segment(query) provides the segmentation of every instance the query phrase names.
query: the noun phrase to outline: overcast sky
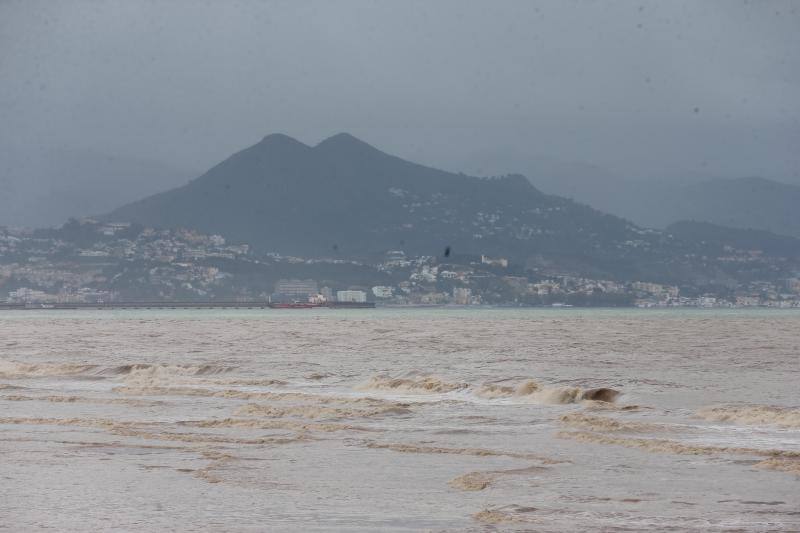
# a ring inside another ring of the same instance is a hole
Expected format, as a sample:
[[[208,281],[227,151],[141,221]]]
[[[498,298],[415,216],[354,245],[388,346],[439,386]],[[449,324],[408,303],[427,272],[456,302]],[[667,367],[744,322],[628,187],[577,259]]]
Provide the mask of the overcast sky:
[[[281,2],[213,1],[0,1],[0,6],[0,149],[12,155],[23,150],[75,149],[155,160],[180,169],[203,170],[272,132],[283,132],[311,144],[339,131],[349,132],[391,153],[451,170],[486,159],[487,172],[513,170],[531,156],[595,164],[624,176],[669,176],[687,173],[732,177],[756,175],[800,183],[800,1],[579,2],[489,1]]]

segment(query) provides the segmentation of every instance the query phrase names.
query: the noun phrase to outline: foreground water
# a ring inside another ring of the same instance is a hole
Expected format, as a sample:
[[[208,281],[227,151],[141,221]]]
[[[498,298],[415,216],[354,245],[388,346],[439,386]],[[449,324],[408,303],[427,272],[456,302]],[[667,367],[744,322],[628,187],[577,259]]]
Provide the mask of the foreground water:
[[[536,530],[541,531],[674,529],[679,530],[799,530],[800,521],[800,312],[509,310],[378,310],[362,311],[232,311],[0,312],[0,530],[129,530]]]

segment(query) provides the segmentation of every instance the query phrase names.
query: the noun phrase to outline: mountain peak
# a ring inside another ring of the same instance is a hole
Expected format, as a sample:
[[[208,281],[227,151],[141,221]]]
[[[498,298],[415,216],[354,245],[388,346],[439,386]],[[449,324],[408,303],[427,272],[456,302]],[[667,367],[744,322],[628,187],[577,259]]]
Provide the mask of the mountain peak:
[[[350,134],[345,132],[341,132],[325,139],[315,146],[316,149],[334,149],[338,150],[349,149],[359,149],[361,150],[368,149],[372,151],[379,151],[378,149],[361,140]]]
[[[300,146],[309,148],[307,145],[287,135],[280,133],[267,134],[260,142],[259,145],[280,146]]]

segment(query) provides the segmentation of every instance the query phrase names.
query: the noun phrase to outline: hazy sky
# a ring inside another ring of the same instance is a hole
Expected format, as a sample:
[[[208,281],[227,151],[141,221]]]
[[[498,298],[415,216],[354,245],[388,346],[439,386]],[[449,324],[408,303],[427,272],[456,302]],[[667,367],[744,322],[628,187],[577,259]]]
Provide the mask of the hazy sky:
[[[451,170],[486,158],[488,172],[524,167],[526,158],[545,157],[592,163],[626,176],[664,176],[693,173],[730,177],[756,175],[800,183],[800,1],[581,2],[488,1],[282,2],[213,1],[0,1],[0,150],[12,155],[24,150],[76,149],[155,160],[179,168],[203,170],[271,132],[284,132],[310,144],[339,131],[348,131],[389,152]]]

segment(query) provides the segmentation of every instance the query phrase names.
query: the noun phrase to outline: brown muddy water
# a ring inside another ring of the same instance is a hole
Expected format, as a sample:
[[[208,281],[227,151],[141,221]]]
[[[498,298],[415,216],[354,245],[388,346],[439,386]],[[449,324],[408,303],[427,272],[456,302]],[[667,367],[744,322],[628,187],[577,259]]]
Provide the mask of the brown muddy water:
[[[236,531],[383,530],[484,531],[668,530],[725,531],[800,530],[800,311],[490,310],[376,310],[231,311],[54,311],[0,312],[0,530],[232,530]]]

